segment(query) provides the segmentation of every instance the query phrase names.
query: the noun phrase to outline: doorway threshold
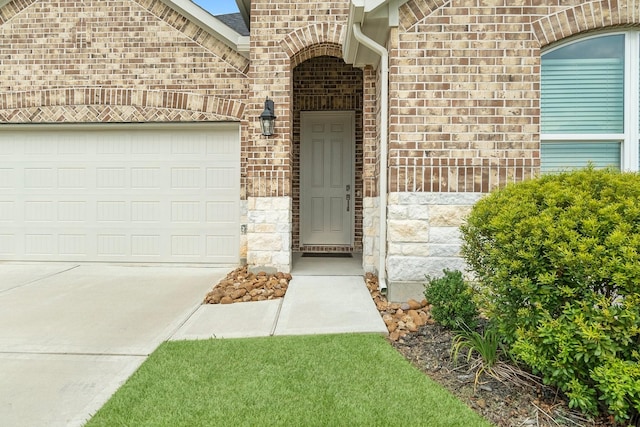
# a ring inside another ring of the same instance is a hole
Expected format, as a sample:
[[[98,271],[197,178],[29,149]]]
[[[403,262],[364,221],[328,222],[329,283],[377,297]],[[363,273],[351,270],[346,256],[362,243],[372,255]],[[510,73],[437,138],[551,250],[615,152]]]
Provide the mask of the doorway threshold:
[[[353,254],[349,252],[303,252],[301,256],[304,258],[310,257],[311,258],[352,258]]]

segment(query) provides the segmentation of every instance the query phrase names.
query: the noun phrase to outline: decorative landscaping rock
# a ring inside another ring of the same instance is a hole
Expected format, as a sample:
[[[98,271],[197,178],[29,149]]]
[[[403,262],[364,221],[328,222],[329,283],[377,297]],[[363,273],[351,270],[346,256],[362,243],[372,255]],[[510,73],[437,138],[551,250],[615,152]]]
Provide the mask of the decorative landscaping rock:
[[[206,296],[204,300],[204,304],[228,304],[240,302],[261,301],[281,298],[285,295],[291,276],[290,274],[278,272],[274,274],[268,274],[264,272],[250,273],[246,266],[237,269],[231,272],[214,287]]]
[[[420,327],[426,324],[431,324],[436,323],[431,319],[430,312],[430,306],[426,300],[419,302],[415,300],[411,299],[406,302],[401,304],[388,302],[385,297],[378,289],[378,278],[371,273],[366,273],[365,278],[366,284],[377,308],[389,332],[389,339],[392,341],[399,341],[408,334],[417,332]]]

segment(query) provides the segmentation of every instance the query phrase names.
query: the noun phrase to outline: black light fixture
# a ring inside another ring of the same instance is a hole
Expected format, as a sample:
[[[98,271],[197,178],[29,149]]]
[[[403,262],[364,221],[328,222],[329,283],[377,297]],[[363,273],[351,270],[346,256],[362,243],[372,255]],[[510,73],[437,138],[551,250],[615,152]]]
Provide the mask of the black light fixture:
[[[265,108],[259,117],[261,126],[262,135],[266,136],[270,136],[274,134],[275,122],[276,118],[274,114],[274,102],[267,97],[265,101]]]

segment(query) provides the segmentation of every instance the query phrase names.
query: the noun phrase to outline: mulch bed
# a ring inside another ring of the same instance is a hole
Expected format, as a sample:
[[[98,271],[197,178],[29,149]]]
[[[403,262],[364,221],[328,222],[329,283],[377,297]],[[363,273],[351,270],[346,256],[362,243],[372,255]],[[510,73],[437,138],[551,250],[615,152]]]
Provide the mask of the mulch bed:
[[[454,337],[451,331],[435,323],[429,313],[430,306],[423,300],[422,305],[428,320],[414,330],[401,327],[399,336],[390,332],[389,341],[402,355],[416,367],[453,394],[486,419],[499,427],[534,426],[552,427],[565,426],[603,427],[616,425],[611,419],[604,417],[594,420],[589,420],[582,414],[568,408],[566,401],[559,392],[536,381],[529,381],[526,385],[499,381],[484,374],[476,384],[475,372],[471,371],[465,357],[459,356],[458,360],[452,360],[451,353]],[[398,305],[388,303],[378,290],[377,276],[366,274],[365,280],[373,299],[383,317]],[[397,326],[388,324],[389,331],[397,331]]]

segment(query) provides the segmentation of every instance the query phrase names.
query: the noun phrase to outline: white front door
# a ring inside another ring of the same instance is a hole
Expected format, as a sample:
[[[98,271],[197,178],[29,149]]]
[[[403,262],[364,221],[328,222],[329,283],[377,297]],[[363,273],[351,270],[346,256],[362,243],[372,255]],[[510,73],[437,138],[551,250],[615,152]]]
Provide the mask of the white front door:
[[[300,189],[301,209],[300,214],[301,244],[306,246],[315,245],[349,246],[353,244],[354,201],[354,112],[301,112],[301,153],[300,174],[301,180]]]

